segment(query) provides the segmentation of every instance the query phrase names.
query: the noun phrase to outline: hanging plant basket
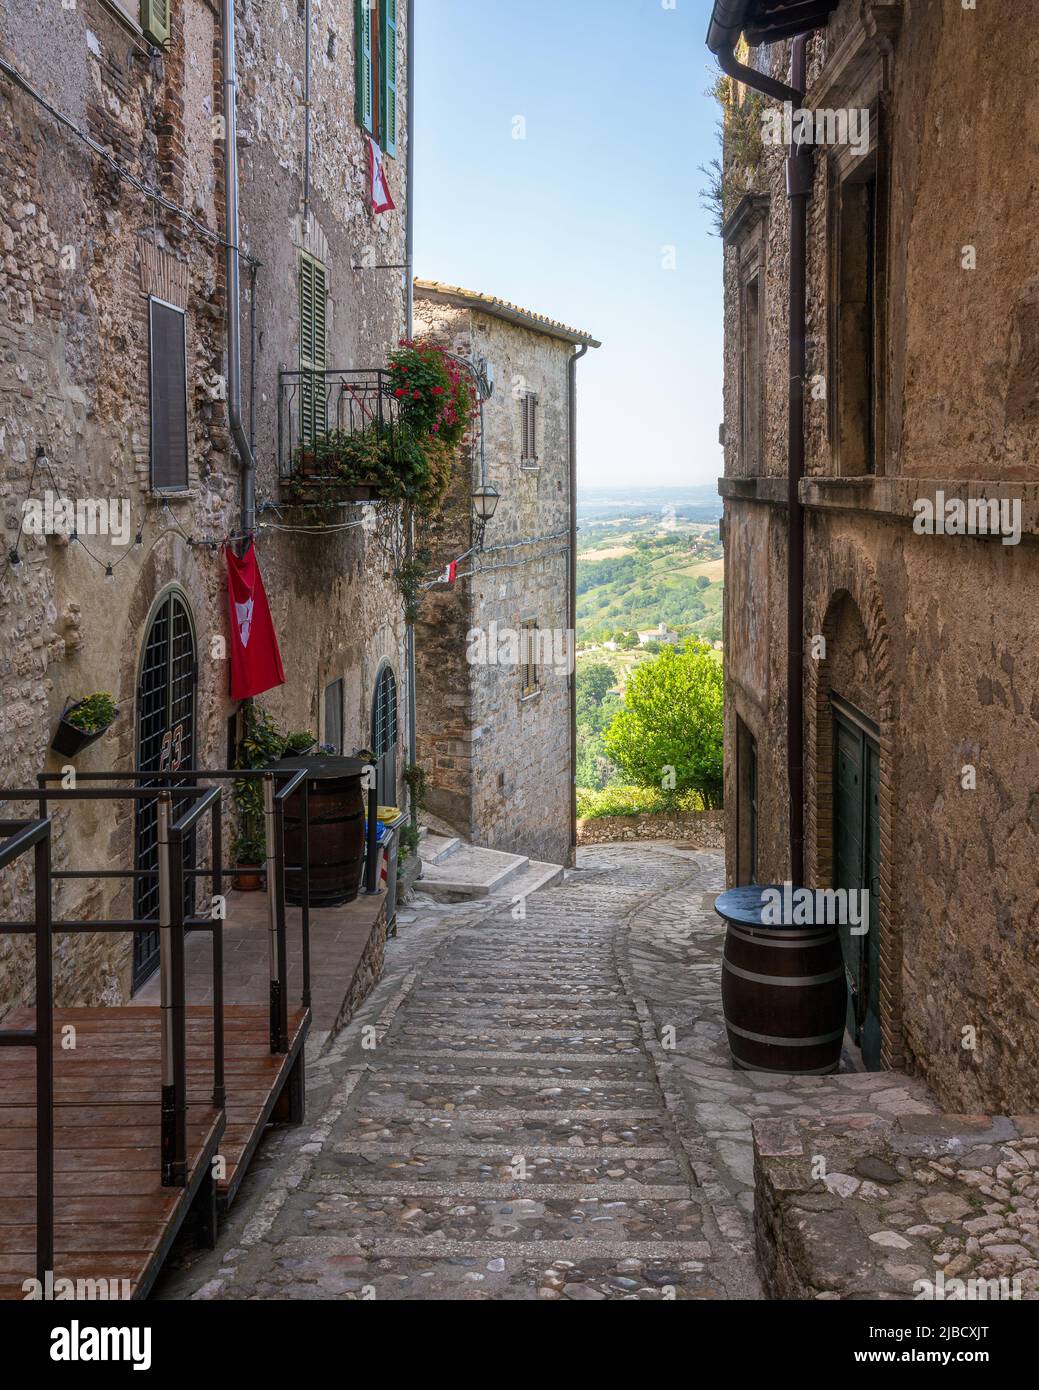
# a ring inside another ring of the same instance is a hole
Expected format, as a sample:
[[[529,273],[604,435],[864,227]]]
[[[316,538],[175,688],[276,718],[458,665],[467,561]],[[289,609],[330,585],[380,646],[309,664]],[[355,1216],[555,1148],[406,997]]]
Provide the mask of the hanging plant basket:
[[[107,704],[102,704],[99,696],[91,696],[86,699],[67,703],[61,715],[51,743],[52,750],[70,758],[102,737],[117,719],[118,713],[109,696],[104,698]],[[81,716],[93,701],[98,701],[102,712],[111,707],[111,715],[101,727],[82,728],[77,720],[77,715]]]

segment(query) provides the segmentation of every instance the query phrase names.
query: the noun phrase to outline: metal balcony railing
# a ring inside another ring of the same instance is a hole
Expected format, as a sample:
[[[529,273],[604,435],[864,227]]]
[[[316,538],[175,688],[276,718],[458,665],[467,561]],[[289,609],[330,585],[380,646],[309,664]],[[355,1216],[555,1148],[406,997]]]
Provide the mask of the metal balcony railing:
[[[388,372],[382,369],[303,369],[279,372],[278,411],[278,468],[281,481],[326,479],[330,476],[327,464],[321,457],[320,440],[333,432],[359,436],[367,431],[392,432],[398,427],[399,409]]]

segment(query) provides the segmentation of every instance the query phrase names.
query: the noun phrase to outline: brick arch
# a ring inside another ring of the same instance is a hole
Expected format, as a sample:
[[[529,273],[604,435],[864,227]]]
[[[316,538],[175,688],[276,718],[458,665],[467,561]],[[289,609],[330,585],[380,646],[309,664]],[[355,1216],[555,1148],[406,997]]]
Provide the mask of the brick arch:
[[[854,606],[866,635],[872,691],[879,723],[881,861],[878,912],[880,952],[881,1061],[886,1068],[901,1068],[905,1062],[902,1019],[902,978],[903,936],[895,905],[895,807],[897,691],[893,670],[890,634],[874,566],[864,551],[850,544],[828,558],[824,584],[809,613],[809,645],[816,634],[825,637],[827,658],[808,659],[806,704],[806,838],[808,881],[820,887],[832,884],[833,738],[830,655],[836,638],[838,612],[846,600]]]

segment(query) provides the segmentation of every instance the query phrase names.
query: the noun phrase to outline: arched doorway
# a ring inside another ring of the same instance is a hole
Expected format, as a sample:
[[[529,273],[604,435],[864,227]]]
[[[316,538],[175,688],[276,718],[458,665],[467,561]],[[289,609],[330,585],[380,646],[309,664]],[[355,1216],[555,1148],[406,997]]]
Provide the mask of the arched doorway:
[[[379,805],[394,805],[396,797],[396,751],[398,731],[397,716],[397,685],[392,669],[388,663],[380,668],[376,680],[372,710],[372,748],[377,768],[377,792]]]
[[[193,768],[195,748],[196,690],[198,673],[195,634],[188,601],[181,590],[171,587],[158,598],[147,624],[138,677],[136,769],[158,775],[144,785],[161,785],[161,773]],[[156,803],[151,800],[138,804],[135,827],[135,868],[153,872],[158,866]],[[133,986],[136,990],[158,965],[159,935],[157,928],[134,933]],[[158,916],[158,881],[153,876],[135,879],[134,917],[144,919]],[[190,914],[194,906],[193,879],[188,882],[185,907]],[[194,841],[187,846],[187,868],[194,865]]]

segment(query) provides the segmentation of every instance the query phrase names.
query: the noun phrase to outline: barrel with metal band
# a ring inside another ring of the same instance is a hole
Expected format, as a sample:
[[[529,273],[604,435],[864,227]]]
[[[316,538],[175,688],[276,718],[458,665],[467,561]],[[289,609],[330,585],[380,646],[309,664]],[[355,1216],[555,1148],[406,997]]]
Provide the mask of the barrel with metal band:
[[[742,1069],[774,1073],[823,1074],[838,1070],[845,1027],[847,984],[837,921],[822,920],[828,912],[816,907],[816,894],[790,919],[773,923],[774,903],[784,901],[782,885],[753,885],[729,890],[717,899],[714,907],[727,926],[722,975],[722,1000],[729,1045],[735,1064]]]
[[[331,907],[351,902],[358,896],[365,854],[365,808],[362,786],[363,762],[353,758],[321,756],[282,759],[273,765],[280,770],[309,770],[307,839],[309,852],[310,907]],[[302,790],[289,797],[285,807],[285,864],[296,866],[302,863],[304,839]],[[291,905],[302,904],[302,876],[295,867],[286,873],[286,901]]]

